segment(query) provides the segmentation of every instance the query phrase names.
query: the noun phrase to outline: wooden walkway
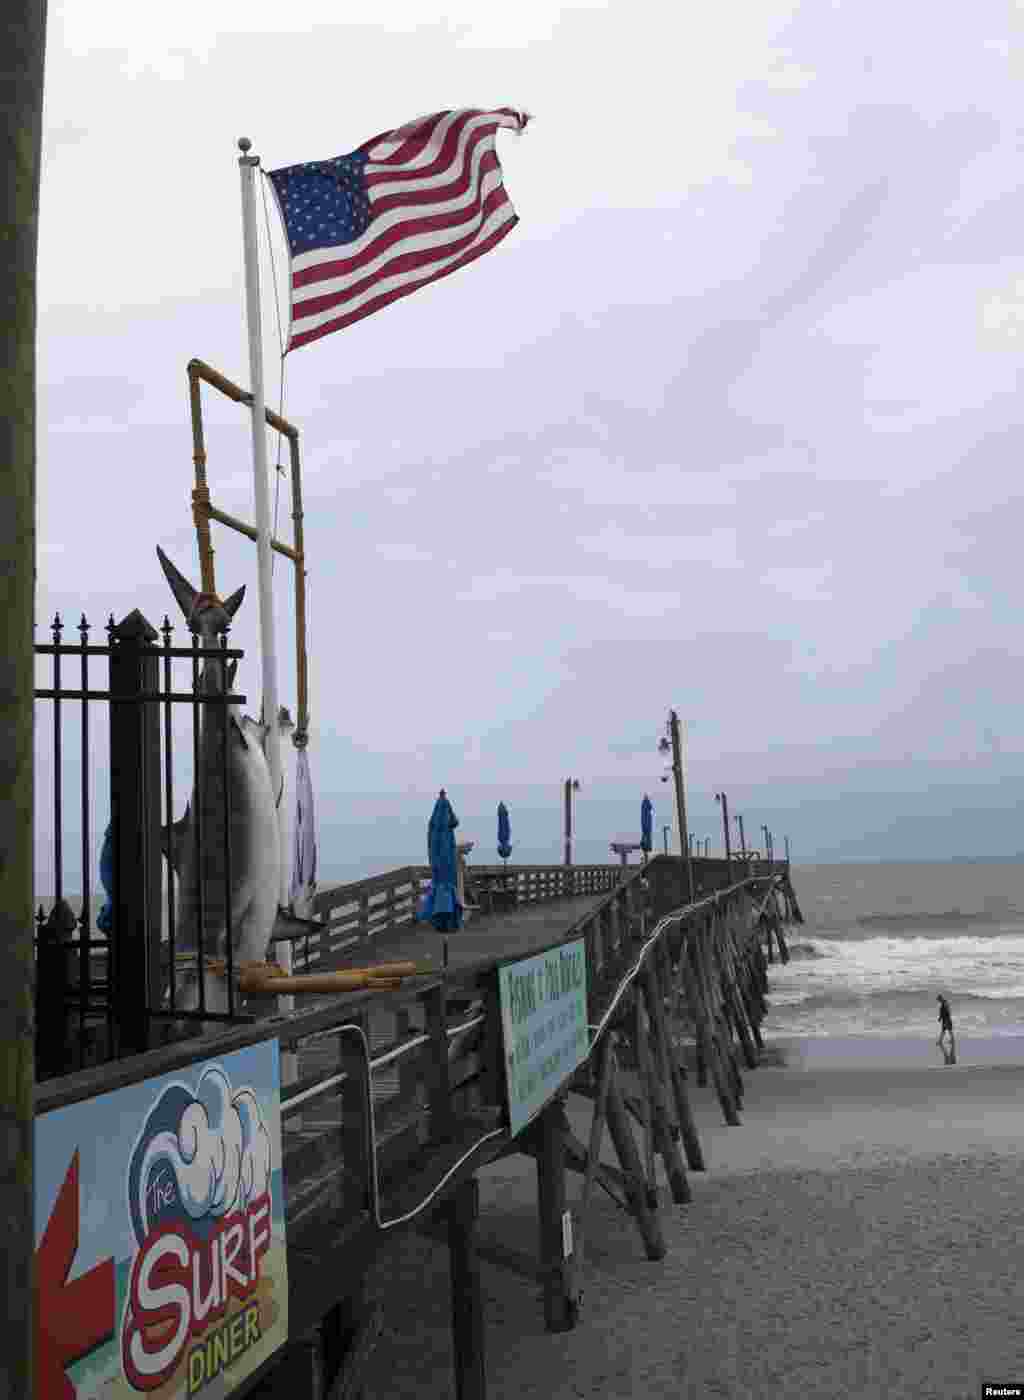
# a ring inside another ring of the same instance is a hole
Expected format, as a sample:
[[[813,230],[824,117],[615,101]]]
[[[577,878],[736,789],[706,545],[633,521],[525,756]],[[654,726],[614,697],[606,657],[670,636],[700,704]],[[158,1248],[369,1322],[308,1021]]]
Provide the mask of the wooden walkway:
[[[604,894],[564,898],[490,914],[474,913],[463,928],[447,935],[439,933],[427,922],[402,929],[387,929],[366,942],[321,958],[316,969],[326,971],[393,960],[430,961],[439,972],[443,968],[446,941],[449,968],[464,967],[484,960],[495,961],[510,957],[525,956],[564,937],[570,926],[585,916],[604,898]]]

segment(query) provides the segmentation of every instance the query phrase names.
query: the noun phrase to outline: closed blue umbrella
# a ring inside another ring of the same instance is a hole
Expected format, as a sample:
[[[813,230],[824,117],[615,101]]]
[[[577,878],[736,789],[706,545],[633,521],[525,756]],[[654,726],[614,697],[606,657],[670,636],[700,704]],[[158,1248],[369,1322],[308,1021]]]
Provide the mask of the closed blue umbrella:
[[[497,851],[500,857],[506,862],[511,853],[510,834],[510,822],[507,808],[503,801],[498,806]]]
[[[645,860],[652,847],[653,815],[653,806],[649,796],[645,794],[641,806],[641,845]]]
[[[463,909],[458,893],[457,853],[454,833],[459,822],[442,788],[433,810],[428,827],[428,848],[432,879],[429,889],[417,912],[417,919],[431,921],[436,930],[446,932],[463,927]]]

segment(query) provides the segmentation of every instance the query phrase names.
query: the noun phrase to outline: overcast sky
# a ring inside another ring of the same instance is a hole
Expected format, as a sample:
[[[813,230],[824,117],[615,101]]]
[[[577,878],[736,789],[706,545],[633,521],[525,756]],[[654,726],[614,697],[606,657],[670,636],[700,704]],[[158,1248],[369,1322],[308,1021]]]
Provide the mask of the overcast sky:
[[[1024,644],[1019,626],[1024,268],[1020,84],[1024,71],[1024,14],[1016,4],[666,3],[660,0],[494,5],[452,0],[436,20],[424,0],[328,3],[106,4],[50,3],[40,259],[39,619],[120,616],[137,606],[156,623],[173,603],[156,563],[157,543],[197,580],[186,362],[195,355],[247,384],[236,137],[249,135],[266,168],[345,153],[376,133],[441,107],[516,105],[535,115],[526,135],[499,134],[498,149],[520,226],[479,263],[287,358],[284,412],[302,430],[309,581],[313,767],[328,870],[420,860],[431,797],[445,784],[470,836],[491,848],[494,802],[506,796],[524,855],[558,859],[559,780],[578,775],[581,852],[599,860],[609,838],[634,835],[645,788],[672,821],[655,744],[673,704],[687,725],[687,774],[698,833],[715,833],[714,790],[725,786],[734,809],[793,834],[798,858],[1020,851],[1013,807],[1024,791]],[[207,396],[209,474],[214,503],[252,519],[251,443],[245,410]],[[219,590],[250,585],[231,640],[247,650],[238,684],[259,709],[255,548],[215,526]],[[279,560],[275,581],[282,700],[294,707],[293,615],[288,567]],[[279,358],[267,234],[263,229],[268,396],[278,404]],[[44,789],[53,763],[44,725],[38,754]],[[280,291],[287,276],[274,224]]]

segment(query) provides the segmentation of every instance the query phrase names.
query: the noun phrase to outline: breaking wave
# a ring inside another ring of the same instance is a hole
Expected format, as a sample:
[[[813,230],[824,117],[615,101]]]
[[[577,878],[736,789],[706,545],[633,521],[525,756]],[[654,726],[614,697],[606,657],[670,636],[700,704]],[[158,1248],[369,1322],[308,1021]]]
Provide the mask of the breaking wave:
[[[824,950],[818,948],[811,942],[802,941],[787,944],[791,960],[805,959],[821,959],[832,955]]]
[[[803,1012],[861,1009],[884,1006],[892,1011],[922,1009],[927,1011],[929,1016],[935,1016],[935,990],[930,982],[926,987],[857,991],[839,987],[831,991],[805,993],[799,988],[789,987],[784,990],[770,990],[770,1000],[773,1005]],[[954,999],[954,1015],[974,1005],[982,1009],[995,1003],[1024,1001],[1024,984],[1005,988],[958,993]]]

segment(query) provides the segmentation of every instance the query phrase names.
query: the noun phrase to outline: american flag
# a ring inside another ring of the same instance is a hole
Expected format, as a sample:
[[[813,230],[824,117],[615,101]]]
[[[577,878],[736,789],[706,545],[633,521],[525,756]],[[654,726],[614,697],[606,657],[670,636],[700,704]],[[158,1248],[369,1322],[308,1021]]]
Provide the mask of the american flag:
[[[528,116],[505,108],[491,111],[461,110],[439,112],[376,137],[346,156],[282,168],[268,173],[287,233],[291,264],[292,312],[288,350],[296,349],[374,312],[434,280],[447,275],[490,250],[519,222],[505,189],[494,140],[500,127],[523,131]]]

